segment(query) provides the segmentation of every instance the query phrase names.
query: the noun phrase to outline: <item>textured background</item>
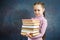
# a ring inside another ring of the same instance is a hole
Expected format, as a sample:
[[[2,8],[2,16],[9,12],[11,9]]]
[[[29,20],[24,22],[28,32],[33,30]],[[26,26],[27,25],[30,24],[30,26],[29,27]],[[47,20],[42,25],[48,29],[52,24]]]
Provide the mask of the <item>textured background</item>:
[[[20,35],[21,27],[21,23],[22,25],[21,20],[23,18],[30,18],[34,16],[33,11],[33,3],[37,1],[41,1],[45,3],[46,7],[45,5],[46,9],[46,17],[48,21],[48,25],[46,33],[46,40],[60,40],[60,29],[59,31],[60,27],[60,17],[59,19],[60,15],[60,0],[1,0],[0,3],[0,40],[27,40],[27,37],[24,37]]]

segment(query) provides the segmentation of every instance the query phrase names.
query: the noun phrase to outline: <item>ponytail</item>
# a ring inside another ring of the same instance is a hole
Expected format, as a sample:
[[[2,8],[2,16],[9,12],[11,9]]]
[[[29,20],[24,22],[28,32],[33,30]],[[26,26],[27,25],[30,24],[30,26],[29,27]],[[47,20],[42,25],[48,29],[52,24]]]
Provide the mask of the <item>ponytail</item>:
[[[45,18],[45,12],[44,10],[43,15]]]

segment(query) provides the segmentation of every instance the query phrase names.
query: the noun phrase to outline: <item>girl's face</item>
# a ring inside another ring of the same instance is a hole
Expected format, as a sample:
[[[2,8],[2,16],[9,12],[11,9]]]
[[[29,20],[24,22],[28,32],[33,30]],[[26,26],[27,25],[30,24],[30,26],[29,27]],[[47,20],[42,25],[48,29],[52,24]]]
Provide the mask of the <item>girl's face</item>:
[[[35,16],[42,16],[44,11],[45,11],[45,8],[41,7],[43,6],[39,4],[35,4],[37,5],[34,5],[34,12]]]

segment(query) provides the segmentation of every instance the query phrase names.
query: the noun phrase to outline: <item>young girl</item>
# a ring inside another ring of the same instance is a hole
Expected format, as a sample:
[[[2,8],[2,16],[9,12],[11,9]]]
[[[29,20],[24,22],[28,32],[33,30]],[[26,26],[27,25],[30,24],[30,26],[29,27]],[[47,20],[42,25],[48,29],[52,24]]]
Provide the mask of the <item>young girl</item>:
[[[28,37],[28,40],[44,40],[42,38],[45,33],[47,26],[47,21],[45,17],[45,13],[44,15],[45,11],[44,3],[40,2],[35,2],[37,3],[33,3],[35,4],[33,5],[35,17],[32,19],[38,19],[42,22],[40,24],[42,25],[38,26],[42,29],[39,30],[40,34],[38,35],[33,37],[32,38],[30,34],[25,35]]]

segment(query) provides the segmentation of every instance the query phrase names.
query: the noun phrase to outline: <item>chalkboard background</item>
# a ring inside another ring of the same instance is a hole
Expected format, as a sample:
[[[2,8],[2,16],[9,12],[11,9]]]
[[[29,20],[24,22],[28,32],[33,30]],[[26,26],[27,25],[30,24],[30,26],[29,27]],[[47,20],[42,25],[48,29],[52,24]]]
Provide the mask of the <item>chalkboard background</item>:
[[[46,40],[60,40],[60,17],[59,19],[60,15],[60,0],[1,0],[0,3],[0,40],[27,40],[27,37],[24,37],[20,35],[22,22],[21,21],[22,18],[29,18],[34,17],[33,10],[33,3],[37,1],[41,1],[45,3],[46,11],[46,17],[48,21],[48,26],[46,32]]]

